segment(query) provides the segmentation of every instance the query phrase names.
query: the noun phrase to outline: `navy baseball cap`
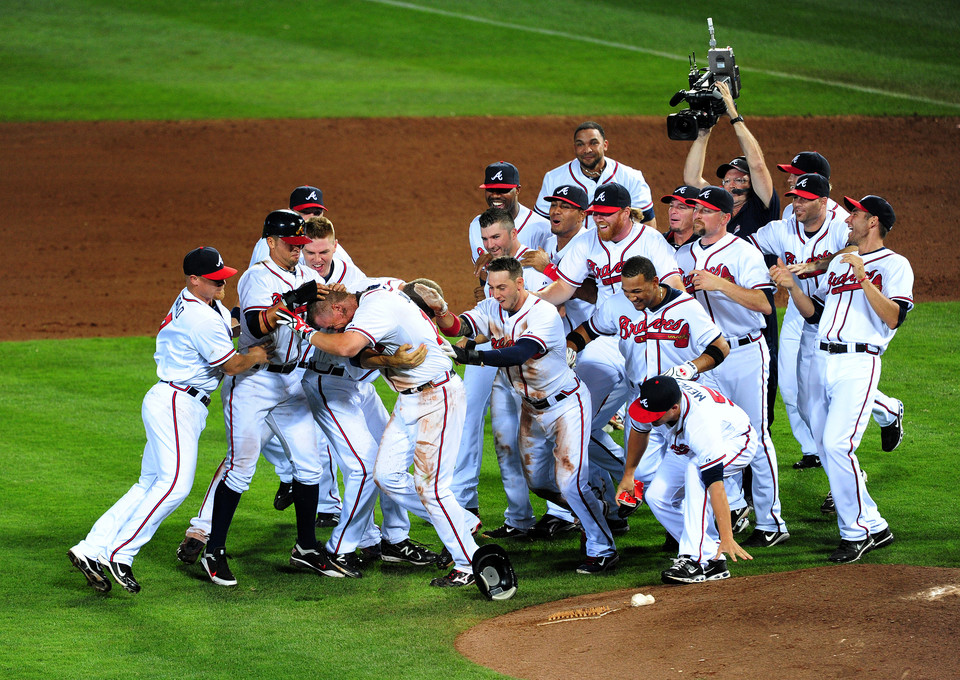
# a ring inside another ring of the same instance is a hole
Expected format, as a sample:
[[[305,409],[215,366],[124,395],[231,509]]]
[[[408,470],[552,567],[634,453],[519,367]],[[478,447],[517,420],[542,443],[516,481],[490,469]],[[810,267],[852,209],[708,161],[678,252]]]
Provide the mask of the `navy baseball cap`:
[[[848,196],[844,196],[844,203],[848,210],[858,209],[878,217],[881,224],[889,230],[894,225],[896,218],[894,210],[890,204],[880,196],[874,195],[867,195],[858,201]]]
[[[586,192],[580,187],[573,185],[562,185],[554,189],[553,194],[545,197],[547,201],[558,200],[565,202],[582,210],[588,209],[589,201]]]
[[[796,175],[811,173],[817,173],[829,179],[831,171],[830,165],[826,158],[819,153],[814,151],[805,151],[797,154],[789,164],[777,164],[778,169],[784,172]]]
[[[698,195],[685,201],[689,205],[699,204],[710,209],[730,214],[733,212],[733,196],[722,187],[714,186],[707,186],[699,191]]]
[[[744,156],[740,156],[723,165],[719,166],[716,173],[718,177],[722,179],[730,169],[734,169],[749,175],[750,173],[750,169],[746,159]]]
[[[185,275],[194,275],[217,281],[229,278],[237,274],[237,270],[224,265],[223,259],[218,251],[211,247],[201,247],[188,252],[183,261],[183,270]]]
[[[630,208],[632,199],[629,192],[624,186],[617,183],[612,182],[602,185],[596,189],[592,205],[585,211],[590,213],[613,214],[624,208]]]
[[[807,173],[799,176],[793,189],[785,193],[786,196],[799,196],[799,197],[812,200],[817,198],[828,197],[830,192],[830,187],[828,179],[821,174],[815,173]]]
[[[312,186],[299,186],[291,193],[289,205],[290,209],[298,212],[308,208],[318,208],[326,210],[323,204],[323,194],[321,190]]]
[[[674,378],[663,376],[657,376],[644,382],[640,387],[638,398],[630,405],[628,411],[631,418],[635,421],[641,423],[652,423],[661,417],[675,405],[680,402],[681,392],[678,383]]]
[[[678,200],[685,203],[690,199],[697,197],[700,191],[698,188],[691,185],[680,185],[670,194],[662,196],[660,200],[663,203],[669,204],[674,200]]]
[[[519,173],[517,167],[510,163],[502,161],[488,165],[485,170],[484,183],[478,188],[489,189],[510,189],[519,187]]]

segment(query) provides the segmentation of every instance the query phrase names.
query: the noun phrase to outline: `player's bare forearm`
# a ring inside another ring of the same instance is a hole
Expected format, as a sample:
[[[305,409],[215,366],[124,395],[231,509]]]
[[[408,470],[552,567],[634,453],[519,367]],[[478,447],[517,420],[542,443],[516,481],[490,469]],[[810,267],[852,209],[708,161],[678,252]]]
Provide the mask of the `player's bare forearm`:
[[[349,330],[344,332],[332,333],[315,332],[310,337],[311,344],[321,350],[333,355],[345,357],[353,357],[370,344],[369,339],[364,335],[355,331]]]
[[[734,540],[728,501],[722,479],[714,482],[706,489],[714,513],[720,540],[720,544],[717,555],[727,554],[736,562],[738,556],[747,559],[754,559]]]
[[[538,296],[556,306],[562,304],[570,299],[576,290],[573,286],[561,279],[555,281],[540,291],[529,291],[533,294]]]
[[[256,345],[248,348],[245,354],[236,353],[220,367],[225,375],[230,376],[238,375],[250,369],[255,365],[269,362],[269,359],[273,352],[273,345]]]
[[[761,200],[765,206],[769,206],[774,192],[773,180],[766,165],[760,145],[744,123],[740,122],[733,126],[742,150],[750,169],[750,181],[752,189]]]
[[[630,490],[632,491],[632,482],[636,468],[637,468],[646,450],[649,440],[650,432],[643,432],[633,429],[628,438],[625,462],[625,471],[623,477],[624,480],[630,479]]]
[[[412,344],[402,344],[393,355],[380,354],[368,347],[362,350],[359,356],[360,365],[364,368],[383,369],[405,369],[414,368],[422,364],[427,355],[427,347],[422,343],[416,350],[412,350]]]
[[[895,329],[899,320],[900,308],[894,301],[886,297],[873,283],[866,272],[862,258],[856,253],[846,253],[841,256],[841,262],[850,265],[853,275],[860,284],[872,309],[889,328]]]
[[[706,351],[692,361],[699,373],[703,373],[716,367],[719,363],[711,354]],[[724,359],[729,355],[730,349],[729,345],[723,336],[721,335],[709,345],[714,347],[718,350]]]
[[[692,144],[687,156],[684,167],[683,174],[684,183],[701,188],[708,186],[708,182],[702,177],[706,151],[711,129],[700,129],[697,138]]]
[[[671,275],[671,276],[664,278],[661,283],[677,290],[683,291],[685,290],[682,279],[679,275]]]
[[[764,314],[768,314],[772,311],[769,300],[762,289],[750,289],[740,286],[733,282],[715,275],[705,270],[693,270],[693,282],[696,290],[714,291],[722,293],[733,301],[751,311],[755,311]]]

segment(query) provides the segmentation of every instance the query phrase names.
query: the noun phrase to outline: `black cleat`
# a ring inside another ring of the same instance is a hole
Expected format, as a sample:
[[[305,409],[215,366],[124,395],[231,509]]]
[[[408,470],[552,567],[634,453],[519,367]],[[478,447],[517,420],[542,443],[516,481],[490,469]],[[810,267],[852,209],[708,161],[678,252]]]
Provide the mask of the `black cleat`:
[[[452,569],[446,576],[434,578],[430,581],[430,586],[443,588],[467,586],[475,583],[475,576],[471,573],[460,571],[456,569]]]
[[[616,566],[620,559],[620,555],[616,552],[607,556],[587,556],[582,564],[577,567],[577,573],[584,574],[596,574],[603,573],[610,570]]]
[[[530,530],[526,529],[520,529],[507,524],[505,524],[498,528],[483,532],[481,535],[482,538],[491,539],[529,539]]]
[[[292,550],[289,562],[291,566],[315,572],[330,577],[339,578],[343,578],[344,574],[339,569],[332,565],[328,555],[324,549],[314,550],[302,549],[297,543]]]
[[[86,578],[89,585],[99,592],[105,593],[110,591],[112,586],[109,580],[106,576],[97,560],[89,558],[74,549],[69,549],[67,555],[73,566],[79,570]]]
[[[880,531],[870,535],[872,543],[866,552],[868,552],[888,546],[894,542],[894,536],[888,527]]]
[[[836,514],[836,509],[834,499],[831,491],[825,498],[820,508],[821,513],[826,514]]]
[[[418,566],[425,566],[436,562],[438,554],[408,539],[393,544],[383,541],[380,546],[382,562],[399,563],[404,562]]]
[[[903,435],[903,425],[902,425],[904,409],[902,401],[900,403],[898,413],[894,422],[881,428],[881,447],[884,452],[891,452],[897,448],[902,441]]]
[[[872,548],[873,542],[872,538],[868,535],[865,539],[856,542],[843,539],[836,550],[828,557],[828,560],[835,563],[848,563],[858,560],[867,552]]]
[[[340,521],[340,514],[334,513],[324,513],[318,512],[315,524],[316,528],[327,528],[336,527]]]
[[[790,538],[789,532],[766,532],[756,528],[751,535],[740,545],[744,547],[771,547],[784,542]]]
[[[276,510],[283,511],[293,503],[293,486],[292,482],[281,482],[275,496],[273,503]]]
[[[139,593],[142,588],[134,576],[130,566],[122,563],[107,560],[106,556],[100,555],[98,559],[101,565],[107,569],[116,582],[129,592],[133,594]]]
[[[213,583],[223,586],[234,586],[238,584],[228,565],[225,553],[225,548],[221,547],[211,551],[207,551],[200,560],[201,564],[207,573]]]
[[[818,455],[804,455],[799,461],[793,464],[793,469],[801,470],[803,469],[822,468],[822,463]]]
[[[545,513],[529,532],[532,538],[549,540],[563,534],[575,531],[579,528],[577,522],[570,522],[561,518]]]

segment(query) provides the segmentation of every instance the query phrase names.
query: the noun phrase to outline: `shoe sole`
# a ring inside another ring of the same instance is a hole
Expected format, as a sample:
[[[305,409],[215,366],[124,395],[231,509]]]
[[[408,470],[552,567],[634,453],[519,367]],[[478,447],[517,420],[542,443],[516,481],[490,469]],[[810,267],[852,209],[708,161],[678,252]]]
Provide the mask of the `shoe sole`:
[[[872,540],[852,558],[848,559],[835,559],[832,557],[828,557],[828,561],[834,563],[843,564],[857,561],[865,554],[871,550],[873,545]]]
[[[201,564],[212,582],[217,585],[230,587],[231,586],[237,586],[237,579],[228,580],[217,576],[216,572],[212,572],[205,561],[201,560]]]
[[[381,554],[380,559],[384,562],[397,564],[400,563],[410,564],[416,566],[425,566],[433,564],[436,564],[436,558],[425,561],[419,561],[407,558],[389,556]]]
[[[334,560],[329,561],[329,563],[333,568],[337,570],[346,578],[362,578],[363,575],[361,571],[337,564]]]
[[[731,575],[728,569],[724,571],[719,573],[704,577],[704,581],[715,581],[729,579]]]
[[[138,582],[133,585],[125,583],[123,577],[114,572],[110,562],[98,558],[98,561],[101,565],[123,589],[132,594],[140,593],[141,587]]]
[[[663,583],[684,585],[689,584],[701,583],[706,581],[706,577],[702,574],[694,577],[677,577],[661,574],[661,579]]]
[[[896,537],[891,533],[891,534],[879,542],[875,541],[866,552],[868,552],[886,547],[893,543]]]
[[[88,565],[89,561],[86,556],[75,554],[72,549],[66,553],[73,566],[79,570],[85,577],[89,585],[99,592],[109,592],[113,586],[107,578],[101,576]]]
[[[290,565],[296,567],[326,576],[334,578],[343,578],[345,574],[336,568],[327,567],[327,569],[320,569],[303,560],[302,560],[292,556],[289,561]]]

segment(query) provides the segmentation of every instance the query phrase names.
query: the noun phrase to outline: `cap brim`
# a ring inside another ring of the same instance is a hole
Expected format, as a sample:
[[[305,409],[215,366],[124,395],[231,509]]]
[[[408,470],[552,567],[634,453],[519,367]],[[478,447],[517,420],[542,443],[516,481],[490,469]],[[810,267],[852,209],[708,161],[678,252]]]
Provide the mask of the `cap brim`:
[[[787,164],[778,164],[777,167],[780,171],[785,172],[791,174],[798,175],[805,174],[805,172],[799,169],[794,166]]]
[[[745,170],[741,168],[731,164],[725,164],[720,166],[719,166],[716,173],[718,178],[724,178],[726,174],[729,170],[736,170],[750,176],[749,167]]]
[[[697,198],[690,199],[683,199],[689,205],[699,204],[710,209],[715,210],[719,212],[724,212],[724,209],[701,199]]]
[[[202,278],[210,279],[215,281],[224,280],[237,274],[239,271],[233,268],[224,266],[223,268],[215,272],[202,275]]]
[[[667,411],[649,411],[643,407],[638,399],[630,404],[628,411],[630,416],[635,422],[644,423],[652,423],[664,415]]]
[[[588,213],[613,214],[623,209],[623,207],[606,206],[596,205],[592,205],[585,210]]]
[[[304,245],[309,244],[313,241],[309,237],[303,236],[292,236],[290,237],[278,237],[283,241],[291,245]]]
[[[674,200],[678,200],[686,204],[689,201],[686,198],[678,195],[665,195],[660,198],[661,203],[670,204]]]
[[[822,197],[816,194],[802,190],[795,189],[790,191],[785,192],[784,196],[798,196],[802,198],[810,200],[814,200]]]
[[[298,212],[302,211],[304,209],[313,207],[314,208],[319,208],[325,211],[326,210],[325,206],[319,203],[313,202],[292,206],[291,205],[291,209]]]
[[[512,189],[520,187],[518,184],[511,184],[497,183],[495,184],[483,184],[479,185],[479,188],[484,189]]]
[[[856,209],[865,212],[869,214],[871,212],[865,208],[860,202],[848,196],[844,196],[844,201],[845,207],[849,210]]]
[[[584,210],[585,208],[568,198],[563,196],[547,196],[544,200],[559,200],[579,209]]]

